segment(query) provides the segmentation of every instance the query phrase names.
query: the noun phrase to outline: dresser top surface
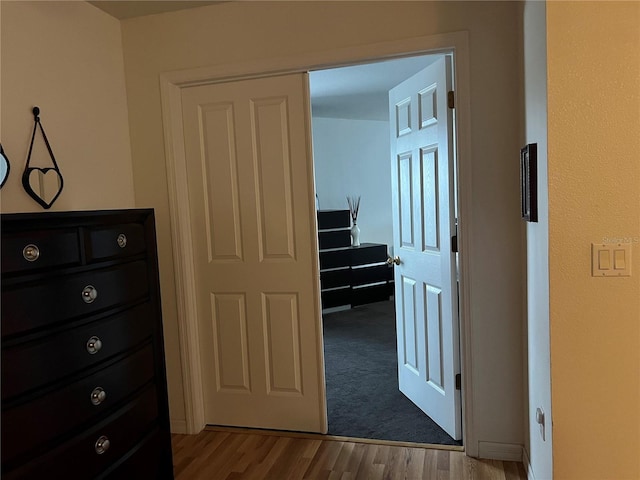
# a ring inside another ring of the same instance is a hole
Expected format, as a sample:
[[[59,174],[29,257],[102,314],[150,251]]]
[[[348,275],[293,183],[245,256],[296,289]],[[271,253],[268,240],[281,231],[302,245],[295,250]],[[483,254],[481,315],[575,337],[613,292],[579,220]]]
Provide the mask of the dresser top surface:
[[[105,222],[110,223],[114,220],[121,221],[139,221],[151,215],[154,216],[154,210],[150,208],[143,209],[96,210],[78,211],[42,212],[18,213],[4,213],[0,214],[0,222],[3,228],[8,227],[18,222],[23,223],[37,222],[39,227],[69,226],[75,224],[86,224],[98,225]]]

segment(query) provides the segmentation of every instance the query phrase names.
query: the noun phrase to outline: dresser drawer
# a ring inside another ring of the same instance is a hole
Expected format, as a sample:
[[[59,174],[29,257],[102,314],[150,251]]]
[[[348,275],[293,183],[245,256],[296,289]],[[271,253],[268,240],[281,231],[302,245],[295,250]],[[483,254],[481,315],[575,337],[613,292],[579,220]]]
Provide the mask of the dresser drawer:
[[[350,286],[345,288],[335,289],[336,290],[322,291],[321,296],[322,308],[328,308],[351,304],[351,290]]]
[[[114,470],[106,474],[105,480],[141,479],[160,480],[173,479],[173,470],[170,441],[166,436],[162,435],[158,428],[156,429],[135,446],[129,457],[124,459],[121,464],[115,466]]]
[[[388,258],[386,245],[380,244],[369,244],[365,243],[358,247],[353,248],[351,251],[352,254],[351,261],[352,266],[368,264],[372,263],[385,262]]]
[[[149,343],[146,347],[92,375],[84,378],[28,403],[3,411],[2,416],[3,427],[2,436],[2,462],[9,462],[17,456],[28,452],[38,446],[62,436],[85,423],[93,417],[97,417],[139,389],[153,378],[154,374],[152,347]]]
[[[319,252],[319,259],[320,269],[324,269],[344,267],[350,265],[351,253],[351,248],[345,249],[326,251]]]
[[[27,391],[51,383],[96,364],[137,345],[152,334],[152,310],[150,304],[144,303],[124,312],[76,328],[51,335],[39,340],[2,349],[2,398],[3,402]],[[96,354],[90,354],[86,345],[92,337],[98,337],[102,347]]]
[[[87,258],[89,262],[117,257],[123,257],[135,255],[145,251],[145,233],[142,224],[133,224],[113,225],[106,227],[94,228],[88,229],[86,248],[87,252]]]
[[[319,230],[327,229],[348,228],[351,226],[351,218],[349,210],[321,210],[317,212],[317,224]]]
[[[385,264],[383,265],[378,265],[361,267],[352,269],[352,277],[351,286],[360,286],[374,283],[385,282],[385,283],[393,279],[393,268]]]
[[[77,229],[55,229],[47,231],[31,231],[16,233],[3,233],[1,244],[1,266],[3,274],[22,271],[33,271],[50,267],[78,265],[81,263],[81,256],[79,238]]]
[[[350,247],[351,245],[351,236],[349,230],[337,230],[333,231],[320,232],[318,233],[319,249],[322,250],[328,249]]]
[[[323,271],[320,274],[321,289],[325,289],[341,287],[351,287],[351,281],[352,269],[348,268],[340,268],[342,269]]]
[[[56,479],[92,479],[123,456],[143,438],[153,427],[157,420],[158,410],[155,387],[151,386],[128,404],[117,411],[111,417],[61,445],[53,445],[50,451],[30,461],[20,468],[2,472],[2,479],[20,479],[24,480],[49,478]],[[109,442],[109,448],[100,455],[96,451],[98,440],[105,437]]]
[[[2,337],[21,333],[96,312],[127,303],[145,296],[148,290],[147,273],[147,264],[142,261],[136,261],[116,268],[96,270],[49,280],[31,285],[2,290]],[[97,295],[93,301],[87,304],[83,292],[92,286]]]

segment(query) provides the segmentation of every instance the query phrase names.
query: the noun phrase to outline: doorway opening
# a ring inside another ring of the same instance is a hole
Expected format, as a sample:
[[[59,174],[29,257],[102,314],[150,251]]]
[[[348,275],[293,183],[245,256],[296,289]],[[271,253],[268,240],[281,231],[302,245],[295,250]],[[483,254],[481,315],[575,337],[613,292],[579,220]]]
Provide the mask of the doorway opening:
[[[186,105],[183,96],[195,85],[200,86],[233,83],[234,87],[246,86],[244,80],[275,76],[300,74],[333,66],[353,65],[385,58],[432,53],[456,52],[456,125],[458,129],[456,151],[459,163],[459,217],[463,235],[459,238],[460,311],[460,331],[462,374],[455,382],[461,386],[464,399],[463,419],[465,451],[472,456],[478,455],[474,417],[474,391],[472,369],[474,340],[471,325],[469,266],[469,247],[473,242],[473,233],[467,221],[471,208],[469,86],[469,47],[466,31],[447,34],[419,37],[373,45],[322,52],[305,57],[290,57],[274,61],[257,61],[248,63],[168,72],[160,77],[166,147],[166,161],[171,195],[169,200],[175,256],[176,282],[179,294],[178,313],[185,400],[186,432],[198,433],[204,425],[211,422],[207,418],[205,393],[210,390],[211,378],[204,373],[200,350],[200,339],[204,337],[199,324],[200,313],[197,273],[192,267],[198,260],[194,246],[194,214],[190,208],[190,186],[187,180],[188,166],[197,165],[186,152],[187,144],[202,145],[196,134],[203,129],[186,128],[183,111],[198,105]],[[314,345],[304,344],[300,350],[295,345],[287,351],[305,353],[304,363],[305,379],[308,383],[300,400],[311,402],[294,416],[290,409],[283,412],[284,421],[294,420],[296,425],[288,427],[282,421],[272,428],[327,433],[326,405],[323,382],[317,382],[322,368],[322,340],[317,263],[311,258],[314,286],[311,301],[303,303],[314,305],[313,323],[281,324],[305,327]],[[307,211],[300,220],[305,227],[297,232],[311,234],[300,246],[308,245],[312,254],[318,245],[312,245],[311,240],[317,233],[314,225],[308,225],[309,217],[314,215],[312,187],[313,177],[310,150],[306,141],[305,152],[293,156],[308,161],[289,164],[305,167],[305,178],[291,183],[291,187],[303,188],[308,196],[295,204]],[[309,109],[307,82],[299,80],[296,94]],[[307,131],[307,115],[303,121],[297,120],[290,124],[297,129],[295,138],[311,139],[309,133],[299,134],[301,125]],[[262,105],[269,110],[273,98],[287,98],[288,92],[266,95]],[[237,411],[236,403],[229,409],[215,407],[220,412]],[[272,194],[279,199],[285,192],[276,188]],[[233,236],[235,229],[218,229]],[[280,362],[281,367],[290,367],[293,362]],[[231,353],[244,353],[247,349],[233,349]],[[280,207],[271,211],[277,215],[283,213]],[[269,121],[267,125],[276,126],[283,123]],[[193,138],[185,138],[185,132],[193,133]],[[297,362],[300,368],[296,372],[302,372],[303,363]],[[296,285],[286,291],[297,292]],[[307,327],[313,327],[316,332],[309,332]],[[246,337],[245,330],[236,331]],[[249,90],[246,96],[256,97]],[[256,236],[250,235],[242,238],[252,239]],[[296,314],[295,308],[286,311]],[[253,185],[248,191],[256,191]]]
[[[439,54],[417,56],[360,65],[314,71],[310,73],[314,170],[318,216],[323,333],[324,337],[325,371],[329,435],[446,445],[461,445],[400,391],[398,381],[398,335],[393,268],[393,260],[400,252],[394,251],[393,202],[397,181],[392,183],[391,134],[389,91],[443,57]],[[350,228],[354,222],[346,197],[360,198],[357,218],[360,245],[357,249],[359,260],[353,261],[350,255],[354,250]],[[452,209],[456,217],[455,177]],[[413,194],[422,198],[424,192],[415,190]]]

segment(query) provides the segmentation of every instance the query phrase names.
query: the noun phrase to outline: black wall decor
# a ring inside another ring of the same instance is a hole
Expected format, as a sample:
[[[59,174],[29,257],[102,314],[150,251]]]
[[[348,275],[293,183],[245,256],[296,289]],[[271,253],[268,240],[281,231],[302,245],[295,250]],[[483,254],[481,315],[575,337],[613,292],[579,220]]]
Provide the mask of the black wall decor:
[[[0,189],[5,184],[9,175],[10,169],[10,163],[8,158],[3,149],[2,144],[0,144]]]
[[[527,145],[520,150],[520,176],[521,198],[521,216],[525,221],[534,222],[538,222],[538,213],[537,170],[537,144],[533,143]]]
[[[22,178],[22,183],[25,190],[31,197],[45,209],[49,209],[61,194],[63,186],[63,178],[50,145],[39,118],[40,109],[36,106],[32,110],[34,117],[34,126],[29,149],[26,166]],[[36,167],[30,167],[31,159],[36,131],[39,127],[53,166],[44,168]]]

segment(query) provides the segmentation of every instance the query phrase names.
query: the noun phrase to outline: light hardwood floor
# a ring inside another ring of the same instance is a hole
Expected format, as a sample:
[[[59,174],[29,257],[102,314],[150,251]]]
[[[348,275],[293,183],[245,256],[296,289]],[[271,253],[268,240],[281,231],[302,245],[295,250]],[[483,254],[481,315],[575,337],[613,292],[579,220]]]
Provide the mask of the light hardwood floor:
[[[471,459],[459,451],[400,445],[365,443],[333,439],[325,436],[267,432],[256,430],[228,429],[214,429],[210,428],[197,435],[172,435],[175,478],[179,480],[260,480],[264,479],[283,480],[307,479],[314,480],[394,480],[398,479],[433,480],[526,480],[526,474],[521,463]]]

